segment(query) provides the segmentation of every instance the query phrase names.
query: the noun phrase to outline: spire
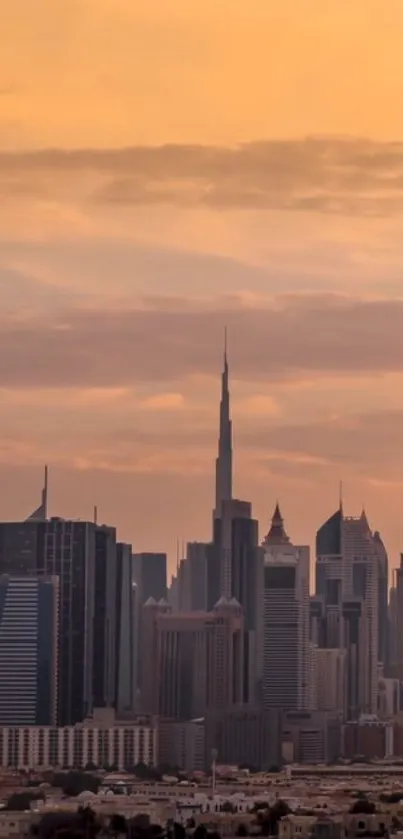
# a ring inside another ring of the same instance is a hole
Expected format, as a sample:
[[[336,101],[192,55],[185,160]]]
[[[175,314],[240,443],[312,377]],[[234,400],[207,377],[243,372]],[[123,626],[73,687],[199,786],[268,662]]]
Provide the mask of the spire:
[[[39,507],[28,517],[27,521],[46,521],[48,516],[48,467],[49,466],[45,465],[44,478],[44,485],[42,491],[41,499],[41,503]]]
[[[216,462],[216,480],[215,517],[220,518],[222,502],[232,498],[232,426],[230,414],[229,371],[227,349],[227,330],[225,326],[224,335],[224,344],[223,367],[221,383],[221,392],[219,434],[218,455]]]
[[[289,544],[290,540],[285,531],[283,518],[281,514],[278,501],[277,501],[272,519],[270,528],[268,533],[263,541],[263,545],[274,545]]]

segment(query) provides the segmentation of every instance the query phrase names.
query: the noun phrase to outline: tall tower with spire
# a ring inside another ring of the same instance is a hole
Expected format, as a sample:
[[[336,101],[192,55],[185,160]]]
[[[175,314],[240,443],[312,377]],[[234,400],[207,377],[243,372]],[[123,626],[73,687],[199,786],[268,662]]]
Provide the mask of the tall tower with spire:
[[[214,517],[219,518],[221,514],[222,503],[232,499],[232,423],[230,417],[229,371],[227,349],[227,331],[225,328],[224,343],[224,360],[221,385],[220,420],[219,425],[219,434],[218,455],[216,459],[215,504]]]

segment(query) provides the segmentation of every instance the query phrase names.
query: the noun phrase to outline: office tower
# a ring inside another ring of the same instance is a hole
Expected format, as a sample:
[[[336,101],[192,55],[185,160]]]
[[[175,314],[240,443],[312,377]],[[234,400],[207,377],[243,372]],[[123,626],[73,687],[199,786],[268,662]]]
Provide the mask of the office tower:
[[[212,751],[217,751],[219,763],[227,765],[245,766],[254,770],[262,770],[267,771],[282,764],[281,748],[282,744],[282,723],[280,709],[264,709],[250,705],[208,713],[205,718],[206,740],[206,769],[210,771]]]
[[[344,718],[346,714],[347,704],[347,655],[345,650],[337,649],[315,648],[315,669],[316,683],[315,687],[316,701],[314,707],[321,711],[330,711],[341,714]]]
[[[219,432],[218,455],[216,461],[215,490],[215,501],[214,518],[221,517],[221,507],[223,502],[232,499],[232,425],[230,417],[229,371],[227,354],[226,337],[225,332],[224,360],[221,384],[221,393],[219,427]]]
[[[0,523],[0,574],[21,575],[31,574],[36,576],[38,556],[43,556],[44,552],[46,523],[30,520],[20,522],[12,522]]]
[[[180,563],[180,575],[179,573],[180,586],[179,603],[181,611],[207,611],[208,577],[208,558],[211,545],[200,542],[192,542],[187,544],[186,559]]]
[[[397,669],[397,633],[398,611],[398,595],[396,581],[396,572],[394,572],[394,583],[390,589],[389,595],[388,616],[388,676],[394,678],[398,678]],[[399,561],[402,566],[403,560],[402,554]]]
[[[285,531],[283,520],[277,503],[273,516],[270,529],[263,543],[264,557],[263,623],[262,699],[264,707],[280,707],[284,709],[304,709],[309,706],[311,687],[309,683],[310,660],[309,627],[309,547],[293,546]]]
[[[94,583],[93,653],[93,669],[92,706],[98,708],[114,706],[116,698],[116,587],[117,559],[116,536],[116,529],[105,526],[96,526],[94,530],[95,548]]]
[[[142,689],[142,706],[145,712],[180,720],[188,720],[202,715],[209,709],[223,709],[241,701],[243,668],[242,651],[243,617],[240,605],[234,601],[221,600],[211,612],[173,613],[164,602],[158,604],[150,599],[143,607],[143,626],[141,655]]]
[[[384,673],[387,670],[389,654],[388,617],[389,566],[387,553],[379,532],[377,530],[374,534],[374,546],[376,555],[378,562],[378,660],[383,666]]]
[[[158,693],[159,687],[159,670],[157,620],[161,615],[173,613],[170,605],[162,599],[158,602],[151,596],[144,604],[139,604],[139,636],[140,642],[137,647],[138,653],[138,684],[140,696],[140,707],[143,712],[154,714],[158,713],[159,703]]]
[[[42,578],[1,575],[0,580],[0,725],[10,726],[55,725],[57,710],[58,615],[59,603],[59,582],[57,578]]]
[[[315,711],[286,711],[283,715],[282,723],[283,727],[282,735],[283,739],[283,756],[286,763],[298,763],[312,765],[324,763],[334,763],[340,758],[342,729],[340,715],[330,712],[314,710]]]
[[[396,677],[401,681],[403,681],[403,554],[400,555],[400,567],[396,570],[395,585],[395,597],[393,598],[395,602],[395,622],[394,620],[395,639],[396,673]]]
[[[384,613],[384,600],[385,576],[387,582],[387,560],[386,553],[379,537],[373,537],[364,511],[359,518],[345,517],[341,505],[339,509],[317,532],[316,593],[324,599],[326,614],[326,647],[347,649],[348,715],[352,716],[362,713],[376,713],[377,699],[379,640],[379,606]],[[385,638],[381,647],[385,649]]]
[[[167,596],[167,557],[165,553],[155,553],[147,552],[133,554],[133,567],[134,579],[138,588],[138,595],[140,608],[150,597],[158,601],[162,599],[166,600]]]
[[[379,593],[379,560],[374,540],[364,511],[359,518],[345,517],[343,523],[343,599],[360,598],[363,604],[362,616],[366,626],[362,628],[364,648],[362,667],[366,667],[361,679],[361,695],[359,699],[359,710],[364,713],[377,714],[378,666],[378,615]]]
[[[103,572],[105,565],[105,550],[104,539],[97,541],[98,526],[93,523],[52,518],[45,525],[45,537],[44,552],[37,557],[37,574],[58,575],[60,582],[59,668],[58,685],[59,690],[58,707],[60,725],[70,725],[81,721],[93,708],[94,637],[95,595],[97,549],[100,562],[100,575],[96,578],[101,597],[105,603]],[[106,626],[102,626],[96,645],[103,650],[110,648],[105,643]],[[104,684],[104,661],[98,670],[101,685]],[[105,532],[105,540],[110,537]]]
[[[115,670],[116,700],[116,708],[119,713],[134,711],[136,706],[137,680],[137,641],[139,632],[138,619],[137,586],[133,577],[133,567],[132,546],[124,543],[116,543],[116,597]]]

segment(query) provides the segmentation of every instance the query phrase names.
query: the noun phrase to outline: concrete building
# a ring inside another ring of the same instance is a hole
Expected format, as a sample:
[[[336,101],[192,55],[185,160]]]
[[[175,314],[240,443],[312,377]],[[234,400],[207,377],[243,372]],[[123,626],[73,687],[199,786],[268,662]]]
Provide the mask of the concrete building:
[[[282,517],[277,504],[270,529],[264,541],[263,632],[262,701],[265,708],[275,707],[286,709],[303,709],[309,707],[311,698],[310,671],[309,614],[309,548],[292,545],[285,531]]]
[[[337,649],[315,648],[316,672],[316,709],[323,711],[330,711],[341,714],[345,718],[347,705],[347,654],[345,650]]]
[[[316,764],[336,761],[341,755],[341,719],[339,715],[322,711],[287,711],[283,716],[282,747],[282,756],[285,763]]]
[[[172,613],[168,605],[162,601],[158,604],[150,600],[143,606],[142,660],[141,664],[142,680],[142,707],[148,711],[170,719],[185,720],[203,716],[207,709],[227,708],[242,699],[243,662],[242,655],[243,621],[241,607],[235,602],[221,599],[211,612]]]
[[[139,629],[139,614],[137,598],[138,593],[135,581],[134,583],[132,549],[131,545],[118,543],[116,547],[116,603],[115,612],[116,620],[115,643],[115,666],[116,708],[118,713],[134,711],[136,707],[138,680],[137,658]]]
[[[378,685],[378,708],[377,712],[380,719],[391,719],[397,715],[400,711],[400,696],[401,690],[400,683],[398,679],[380,677]]]
[[[206,734],[206,768],[210,768],[213,753],[217,752],[219,762],[229,765],[246,766],[261,770],[268,770],[272,767],[279,767],[282,762],[281,748],[282,742],[282,724],[280,711],[274,709],[266,710],[248,705],[244,705],[237,708],[208,713],[205,718]]]
[[[347,722],[343,727],[343,756],[347,759],[355,759],[359,757],[362,761],[367,761],[389,757],[394,754],[394,728],[392,722],[379,720],[376,715],[362,715],[359,719]]]
[[[0,725],[20,726],[29,725],[55,725],[57,714],[58,634],[59,612],[59,582],[57,577],[42,578],[1,575],[0,580]]]
[[[76,768],[85,768],[89,763],[101,768],[115,764],[120,770],[129,769],[139,763],[154,766],[157,762],[157,725],[152,719],[141,718],[120,722],[116,720],[112,711],[108,711],[95,712],[93,717],[75,726],[58,728],[46,726],[0,727],[0,766],[14,767],[19,769]]]
[[[162,767],[166,766],[180,769],[187,772],[204,771],[206,763],[205,754],[205,722],[204,718],[182,722],[160,719],[158,730],[158,765]]]

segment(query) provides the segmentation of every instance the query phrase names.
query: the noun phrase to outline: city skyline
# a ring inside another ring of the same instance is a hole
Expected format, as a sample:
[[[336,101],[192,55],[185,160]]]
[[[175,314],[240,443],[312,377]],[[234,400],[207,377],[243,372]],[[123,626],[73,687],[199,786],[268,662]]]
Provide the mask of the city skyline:
[[[213,506],[222,330],[227,324],[230,338],[235,497],[250,499],[263,535],[278,497],[293,542],[313,545],[315,531],[337,506],[339,481],[343,480],[346,511],[358,516],[364,502],[372,526],[382,533],[393,568],[397,566],[403,538],[398,512],[403,496],[403,305],[402,300],[403,118],[399,109],[403,63],[400,40],[403,10],[398,0],[328,0],[272,0],[201,2],[150,0],[146,7],[135,0],[77,0],[61,5],[48,0],[17,0],[2,17],[3,46],[0,61],[0,483],[3,488],[2,519],[22,519],[35,507],[44,462],[51,466],[50,514],[92,520],[93,505],[137,551],[168,551],[173,570],[177,540],[209,539]]]

